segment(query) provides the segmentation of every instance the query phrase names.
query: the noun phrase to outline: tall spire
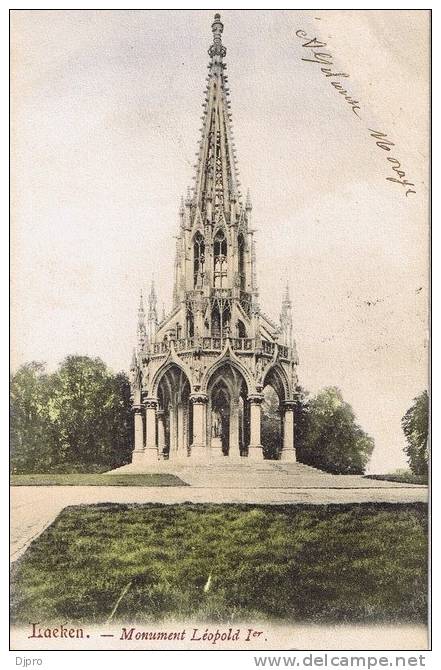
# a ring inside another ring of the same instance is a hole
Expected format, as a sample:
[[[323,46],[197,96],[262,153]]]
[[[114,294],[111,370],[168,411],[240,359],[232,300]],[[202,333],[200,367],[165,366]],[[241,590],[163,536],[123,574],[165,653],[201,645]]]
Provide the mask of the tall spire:
[[[280,316],[280,325],[282,336],[282,343],[287,346],[292,347],[293,345],[293,330],[292,307],[290,296],[289,284],[287,280],[282,300],[282,306]]]
[[[225,72],[226,66],[223,60],[226,54],[226,49],[222,42],[223,24],[220,19],[220,15],[216,13],[212,26],[213,42],[208,51],[210,59],[203,109],[201,136],[197,157],[194,195],[193,202],[199,210],[210,218],[222,210],[228,215],[230,208],[230,203],[238,198],[239,192],[239,183],[236,165],[231,123],[230,103],[228,99],[229,93],[227,82],[228,78]]]
[[[142,290],[140,292],[140,301],[138,311],[138,323],[137,328],[138,346],[141,351],[143,349],[147,339],[147,335],[145,321],[145,315]]]
[[[152,278],[150,293],[148,299],[149,306],[147,323],[148,327],[148,337],[150,343],[154,342],[156,332],[158,324],[157,305],[157,298],[155,288],[154,281]]]

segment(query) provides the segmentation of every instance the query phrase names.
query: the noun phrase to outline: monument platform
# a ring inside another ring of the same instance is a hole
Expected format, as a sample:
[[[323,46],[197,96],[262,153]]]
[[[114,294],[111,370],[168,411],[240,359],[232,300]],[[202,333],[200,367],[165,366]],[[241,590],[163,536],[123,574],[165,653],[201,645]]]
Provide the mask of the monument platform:
[[[201,488],[278,489],[361,489],[420,488],[428,488],[423,486],[373,479],[359,475],[334,475],[301,463],[296,463],[272,461],[251,462],[247,459],[231,461],[226,457],[223,462],[217,460],[204,464],[173,460],[173,461],[164,460],[150,463],[138,464],[130,464],[111,471],[105,474],[130,474],[161,473],[174,474],[190,486]]]

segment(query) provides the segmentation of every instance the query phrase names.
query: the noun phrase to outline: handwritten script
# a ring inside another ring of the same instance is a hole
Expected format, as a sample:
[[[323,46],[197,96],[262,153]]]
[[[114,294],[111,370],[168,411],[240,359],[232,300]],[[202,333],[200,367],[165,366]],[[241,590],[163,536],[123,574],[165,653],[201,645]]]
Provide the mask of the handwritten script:
[[[341,96],[350,109],[358,119],[362,121],[362,106],[360,101],[356,100],[350,91],[348,86],[343,80],[351,78],[348,72],[338,72],[334,64],[334,58],[327,48],[327,43],[321,41],[314,37],[310,38],[304,30],[299,29],[295,32],[297,37],[304,41],[301,46],[308,51],[306,56],[301,60],[318,65],[321,72],[331,85]],[[385,178],[387,181],[398,184],[402,187],[406,197],[410,194],[416,194],[415,184],[406,179],[406,173],[399,160],[391,155],[387,155],[388,166],[394,174]],[[377,147],[388,154],[395,145],[385,133],[371,128],[367,128],[370,137],[374,140]]]

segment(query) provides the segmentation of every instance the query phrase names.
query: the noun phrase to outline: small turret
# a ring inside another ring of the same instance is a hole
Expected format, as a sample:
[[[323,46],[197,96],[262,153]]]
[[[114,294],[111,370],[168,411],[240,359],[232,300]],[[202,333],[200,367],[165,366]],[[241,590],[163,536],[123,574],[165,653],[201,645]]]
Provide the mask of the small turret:
[[[158,324],[157,305],[157,298],[155,289],[154,280],[152,279],[150,292],[148,300],[149,306],[147,322],[148,339],[150,344],[154,342],[157,328]]]
[[[133,350],[130,368],[131,372],[135,372],[137,368],[137,360],[136,349],[134,348]]]
[[[140,292],[140,301],[138,311],[137,339],[138,341],[138,349],[141,350],[144,348],[147,342],[147,334],[145,320],[145,315],[142,290]]]
[[[245,208],[247,212],[251,212],[252,210],[252,206],[250,194],[250,190],[248,188],[247,192]]]
[[[292,307],[288,281],[284,291],[282,302],[282,306],[280,316],[280,324],[282,344],[289,347],[293,347],[293,330]]]

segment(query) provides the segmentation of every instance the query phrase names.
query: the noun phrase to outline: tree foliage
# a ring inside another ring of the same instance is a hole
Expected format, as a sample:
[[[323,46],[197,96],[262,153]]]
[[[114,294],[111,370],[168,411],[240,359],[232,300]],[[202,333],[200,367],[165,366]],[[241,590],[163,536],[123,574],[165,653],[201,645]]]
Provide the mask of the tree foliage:
[[[130,392],[128,380],[124,373],[112,374],[100,359],[83,356],[69,356],[62,363],[57,371],[52,374],[46,372],[44,364],[34,362],[21,366],[11,379],[11,467],[14,472],[46,472],[68,468],[92,470],[99,466],[114,467],[129,462],[132,445],[130,411]]]
[[[297,405],[295,413],[297,420],[296,443],[298,460],[304,463],[335,474],[363,474],[373,450],[374,442],[356,422],[356,417],[350,405],[344,401],[340,390],[334,387],[330,387],[322,390],[314,397],[308,400],[304,392],[298,395]]]
[[[336,474],[360,474],[364,472],[374,446],[373,441],[356,422],[356,417],[350,405],[344,401],[339,389],[332,387],[326,388],[311,398],[305,389],[297,385],[294,412],[296,453],[299,461],[317,468]],[[264,392],[264,400],[262,406],[262,440],[265,458],[278,459],[281,446],[281,415],[277,395],[271,387],[265,387]]]
[[[274,389],[270,386],[265,386],[263,393],[261,431],[261,440],[263,447],[264,457],[271,460],[277,459],[280,451],[281,443],[281,416],[278,396]]]
[[[402,419],[402,427],[407,440],[407,444],[404,450],[408,459],[409,466],[414,474],[419,475],[427,475],[428,471],[428,438],[429,416],[429,400],[427,391],[426,390],[414,399],[412,406],[407,411]]]

